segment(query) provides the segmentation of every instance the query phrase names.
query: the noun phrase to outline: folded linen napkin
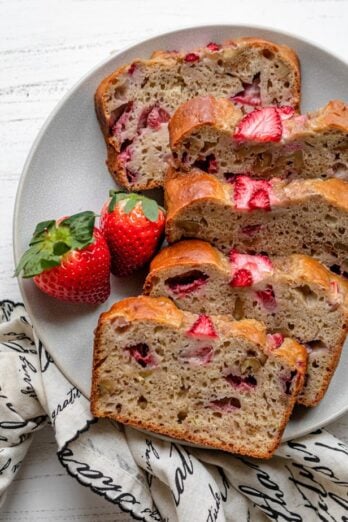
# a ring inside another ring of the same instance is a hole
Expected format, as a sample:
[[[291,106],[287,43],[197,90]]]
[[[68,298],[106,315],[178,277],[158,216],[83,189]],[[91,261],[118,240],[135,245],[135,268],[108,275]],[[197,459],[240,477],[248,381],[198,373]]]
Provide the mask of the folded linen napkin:
[[[108,420],[94,420],[90,413],[89,402],[63,375],[34,332],[23,305],[7,300],[0,302],[0,506],[4,503],[5,492],[20,467],[35,432],[51,422],[58,445],[58,458],[67,471],[81,483],[128,513],[130,519],[147,521],[186,522],[250,522],[271,520],[296,522],[307,521],[348,522],[348,447],[324,430],[319,430],[305,437],[282,444],[272,459],[265,461],[235,456],[220,451],[198,449],[164,441]]]

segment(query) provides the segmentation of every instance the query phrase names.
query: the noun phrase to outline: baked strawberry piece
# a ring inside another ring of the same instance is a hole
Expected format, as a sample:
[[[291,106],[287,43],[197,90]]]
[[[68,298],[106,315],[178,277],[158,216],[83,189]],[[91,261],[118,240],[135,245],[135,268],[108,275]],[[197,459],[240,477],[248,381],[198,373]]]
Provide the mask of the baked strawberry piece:
[[[184,60],[185,62],[189,63],[193,63],[199,61],[200,57],[198,54],[194,53],[189,53],[185,55]]]
[[[280,347],[282,344],[284,340],[284,335],[283,335],[280,333],[277,333],[273,334],[268,334],[267,337],[268,341],[272,348],[276,349]]]
[[[232,387],[237,388],[242,391],[244,390],[247,391],[257,386],[257,380],[254,376],[249,374],[245,376],[240,375],[231,373],[225,377],[226,380]]]
[[[154,166],[162,157],[160,150],[165,139],[167,139],[167,125],[171,115],[161,102],[141,104],[139,101],[130,101],[123,104],[113,111],[109,124],[109,132],[111,139],[115,139],[119,143],[117,158],[117,163],[126,179],[127,186],[132,187],[142,182],[141,178],[146,170],[146,165],[141,160],[139,156],[139,147],[147,150],[153,146],[152,156],[148,161]]]
[[[277,306],[277,303],[274,291],[272,285],[267,285],[265,289],[256,291],[256,295],[258,299],[261,303],[263,307],[267,310],[271,312],[275,311]]]
[[[277,111],[282,121],[288,120],[288,119],[296,117],[296,113],[292,106],[282,106],[277,108]]]
[[[243,82],[243,90],[232,97],[231,96],[231,101],[243,105],[248,105],[253,107],[257,107],[261,105],[260,80],[260,74],[255,75],[251,83]]]
[[[216,43],[217,42],[210,42],[207,46],[207,47],[210,51],[215,52],[221,50],[222,46],[221,45]]]
[[[232,287],[244,287],[251,286],[258,283],[263,279],[272,275],[273,271],[272,261],[266,255],[254,255],[242,254],[233,249],[230,253],[229,257],[231,265],[231,270],[232,278],[230,283]]]
[[[144,343],[138,343],[138,344],[124,347],[125,349],[136,362],[139,365],[144,368],[152,368],[156,366],[156,361],[155,356],[151,353],[148,345]]]
[[[196,160],[193,166],[209,173],[215,174],[218,170],[218,164],[214,154],[210,154],[204,158],[200,158]]]
[[[239,123],[233,135],[234,139],[238,141],[251,141],[263,143],[274,141],[280,141],[282,134],[282,125],[280,116],[276,108],[270,107],[259,110],[256,110],[246,115]]]
[[[94,227],[95,217],[94,212],[86,211],[56,221],[52,220],[39,223],[36,228],[29,244],[29,248],[23,255],[16,269],[16,276],[22,274],[24,278],[33,278],[34,283],[44,292],[58,299],[78,303],[98,304],[104,302],[110,294],[110,253],[106,242],[100,231]]]
[[[167,123],[169,121],[170,117],[169,113],[158,104],[145,108],[141,114],[139,120],[138,127],[138,131],[142,130],[141,129],[149,127],[154,130],[158,130],[163,123]]]
[[[199,346],[197,347],[193,346],[182,352],[181,352],[180,356],[181,360],[186,361],[191,364],[195,365],[203,365],[203,366],[207,365],[212,361],[213,357],[213,346]]]
[[[230,285],[235,288],[250,287],[257,284],[259,289],[259,283],[273,275],[274,271],[271,260],[266,255],[255,255],[241,254],[234,250],[232,250],[229,256],[232,272],[232,278],[230,282]],[[255,296],[261,304],[264,309],[271,312],[275,311],[277,304],[275,294],[272,285],[266,284],[265,288],[255,290]]]
[[[213,339],[219,337],[214,326],[212,319],[207,315],[202,314],[198,318],[187,332],[187,335],[199,339]]]
[[[271,209],[271,205],[275,200],[272,189],[272,181],[264,180],[257,180],[245,175],[239,175],[232,182],[234,188],[233,199],[236,209],[241,210],[253,210],[258,209],[268,211]]]
[[[208,279],[208,276],[201,271],[191,270],[191,271],[175,276],[169,278],[164,282],[168,288],[175,296],[182,297],[195,293],[205,286]]]

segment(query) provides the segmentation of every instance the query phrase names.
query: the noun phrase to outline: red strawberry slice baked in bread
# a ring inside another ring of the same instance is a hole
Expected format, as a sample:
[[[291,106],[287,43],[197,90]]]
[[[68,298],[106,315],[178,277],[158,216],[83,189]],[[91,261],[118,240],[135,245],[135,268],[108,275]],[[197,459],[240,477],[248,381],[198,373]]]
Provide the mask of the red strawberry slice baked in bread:
[[[171,298],[179,308],[203,315],[228,314],[237,319],[255,319],[264,323],[269,331],[277,333],[272,338],[276,345],[281,341],[284,335],[294,337],[308,349],[308,366],[305,385],[298,398],[298,402],[307,406],[314,406],[321,400],[328,386],[338,362],[348,329],[348,281],[332,273],[317,261],[310,257],[298,254],[270,258],[264,255],[241,254],[234,250],[227,257],[208,243],[197,240],[185,240],[163,249],[153,260],[144,287],[144,293],[155,297],[164,296]]]
[[[141,296],[117,302],[107,313],[101,314],[95,336],[91,405],[93,414],[98,417],[108,417],[126,424],[206,446],[260,458],[269,458],[278,445],[302,385],[306,368],[307,355],[304,347],[289,338],[283,338],[276,343],[272,336],[267,336],[264,326],[255,320],[233,321],[225,317],[194,314],[181,311],[168,299]]]
[[[255,110],[240,120],[233,134],[233,139],[237,142],[241,142],[248,141],[260,143],[277,142],[281,139],[283,130],[281,118],[278,108],[270,107],[259,110]]]
[[[347,253],[348,235],[348,183],[338,179],[310,179],[287,182],[274,178],[270,180],[256,180],[246,176],[234,176],[229,182],[221,182],[214,175],[195,170],[187,174],[171,170],[168,174],[165,185],[165,197],[167,209],[166,233],[169,244],[185,237],[207,240],[227,254],[234,248],[242,253],[267,253],[271,255],[285,255],[300,253],[311,255],[335,271],[343,273],[348,271]]]
[[[173,115],[169,124],[170,143],[176,168],[186,171],[196,168],[215,174],[220,180],[227,180],[238,174],[246,174],[253,177],[266,178],[278,177],[292,179],[297,177],[306,178],[323,178],[336,177],[348,180],[348,106],[342,101],[334,100],[318,111],[299,116],[291,106],[258,108],[244,116],[238,106],[226,99],[217,99],[211,96],[193,98],[180,106]],[[213,171],[209,165],[214,165]]]
[[[274,194],[273,194],[271,181],[265,180],[256,180],[244,175],[240,175],[229,178],[229,182],[233,184],[234,188],[234,200],[236,207],[240,210],[250,210],[257,209],[270,210],[271,206],[271,198],[273,204],[275,201]]]
[[[108,151],[108,168],[119,185],[135,191],[161,186],[171,156],[169,146],[168,121],[178,106],[189,99],[201,95],[211,94],[218,97],[231,98],[244,113],[262,106],[289,106],[298,112],[300,97],[300,70],[296,54],[289,48],[256,38],[241,38],[226,42],[222,45],[212,42],[201,48],[183,52],[171,51],[155,52],[150,59],[139,59],[116,70],[101,83],[96,93],[96,110]]]
[[[239,104],[242,106],[248,106],[252,108],[259,107],[262,105],[260,95],[260,74],[256,74],[251,83],[244,82],[243,88],[240,92],[235,95],[230,98],[235,104]]]
[[[110,294],[110,253],[106,242],[100,231],[94,226],[95,220],[95,214],[89,210],[56,221],[52,220],[39,223],[36,228],[29,244],[29,248],[23,255],[16,269],[16,275],[22,274],[24,278],[33,278],[34,283],[44,292],[58,299],[78,303],[98,304],[104,302]]]

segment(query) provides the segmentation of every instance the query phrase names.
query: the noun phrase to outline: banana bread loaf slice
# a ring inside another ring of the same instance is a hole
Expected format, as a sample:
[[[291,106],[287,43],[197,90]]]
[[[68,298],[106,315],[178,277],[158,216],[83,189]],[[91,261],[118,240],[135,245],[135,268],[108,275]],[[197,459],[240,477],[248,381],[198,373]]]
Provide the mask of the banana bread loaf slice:
[[[207,240],[227,254],[233,247],[242,253],[267,253],[271,255],[287,255],[295,253],[304,253],[316,258],[335,271],[343,273],[348,271],[347,247],[348,243],[348,183],[338,179],[322,180],[318,179],[296,180],[288,183],[276,178],[269,180],[257,180],[242,175],[232,178],[229,183],[220,181],[214,176],[197,170],[184,174],[170,170],[165,185],[165,196],[167,208],[166,234],[169,244],[183,238],[194,238]]]
[[[169,123],[170,143],[176,168],[187,171],[196,168],[214,174],[221,180],[228,180],[232,175],[249,173],[253,177],[270,178],[275,177],[288,178],[317,178],[338,177],[348,180],[348,106],[343,102],[338,100],[330,101],[324,108],[306,115],[296,115],[291,107],[269,107],[254,111],[244,116],[241,111],[232,101],[223,98],[217,99],[211,96],[205,96],[192,99],[180,106],[173,115]]]
[[[168,122],[175,109],[183,102],[193,97],[206,94],[233,99],[245,112],[261,105],[287,105],[298,111],[300,98],[300,74],[298,58],[292,50],[284,46],[256,38],[242,38],[225,42],[222,46],[211,42],[205,47],[189,52],[155,52],[150,59],[139,59],[116,70],[99,85],[95,98],[97,114],[108,150],[107,166],[118,184],[128,189],[135,190],[149,189],[163,184],[163,179],[171,153],[169,147]]]
[[[230,314],[236,319],[248,318],[263,322],[270,331],[279,333],[279,343],[284,335],[294,337],[308,349],[308,365],[304,388],[300,393],[297,401],[307,406],[314,406],[323,398],[339,360],[348,329],[348,281],[334,274],[313,258],[298,254],[271,258],[261,255],[241,254],[235,251],[226,256],[206,242],[198,240],[185,240],[165,248],[153,259],[144,287],[144,293],[153,296],[168,296],[181,309],[195,313],[210,314]]]
[[[181,311],[167,298],[142,297],[124,299],[101,316],[95,335],[94,362],[91,405],[93,414],[99,417],[109,417],[120,422],[187,441],[228,451],[261,458],[269,458],[277,446],[303,383],[307,357],[306,349],[295,341],[287,338],[277,345],[261,323],[252,320],[232,321],[220,316],[199,315]]]

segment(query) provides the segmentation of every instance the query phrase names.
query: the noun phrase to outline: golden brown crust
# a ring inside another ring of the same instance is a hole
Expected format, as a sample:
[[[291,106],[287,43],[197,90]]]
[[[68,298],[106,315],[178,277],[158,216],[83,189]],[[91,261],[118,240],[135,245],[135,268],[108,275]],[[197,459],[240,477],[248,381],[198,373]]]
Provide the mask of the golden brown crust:
[[[239,321],[235,321],[225,316],[215,316],[222,320],[222,330],[225,335],[231,335],[236,337],[240,336],[260,346],[261,349],[267,353],[268,352],[267,333],[264,324],[258,321],[251,319],[244,319]]]
[[[174,219],[181,209],[195,201],[214,200],[222,204],[230,205],[232,189],[230,184],[221,182],[214,176],[210,175],[198,170],[193,170],[189,173],[182,173],[170,168],[165,179],[165,199],[167,211],[167,226]]]
[[[147,320],[151,320],[156,322],[165,324],[178,328],[181,326],[184,317],[184,313],[176,307],[170,299],[163,297],[154,298],[145,296],[140,296],[138,297],[132,297],[124,299],[114,304],[109,311],[102,313],[99,319],[99,325],[108,322],[120,317],[124,318],[127,322]]]
[[[102,131],[107,148],[107,165],[110,172],[116,181],[126,188],[130,188],[124,167],[116,160],[119,152],[119,144],[115,145],[115,140],[110,139],[110,116],[107,106],[110,88],[118,84],[124,74],[129,68],[131,64],[126,64],[117,69],[103,80],[98,87],[95,96],[95,105],[97,117]],[[295,82],[293,96],[293,105],[295,110],[299,110],[300,98],[300,70],[299,61],[295,53],[290,49],[285,46],[276,44],[257,38],[242,38],[226,43],[226,47],[232,47],[240,51],[251,46],[263,47],[271,52],[277,52],[294,72]],[[173,51],[157,51],[153,53],[151,58],[146,60],[136,59],[132,63],[149,67],[153,67],[170,65],[177,61],[183,61],[185,53]],[[146,187],[148,189],[154,188],[162,184],[158,181],[150,181]],[[197,49],[197,52],[206,51],[206,48]]]
[[[126,187],[128,183],[126,175],[118,161],[119,148],[114,141],[111,140],[110,131],[111,114],[110,113],[107,106],[108,98],[108,92],[111,86],[117,84],[118,80],[128,69],[129,65],[123,65],[117,69],[100,83],[95,94],[95,109],[97,117],[104,139],[107,149],[107,158],[106,162],[109,171],[113,177],[116,183]]]
[[[228,263],[223,254],[206,242],[199,240],[184,240],[170,246],[163,248],[152,261],[150,265],[150,269],[145,281],[143,288],[143,295],[149,295],[157,276],[157,273],[172,267],[176,268],[189,266],[193,268],[196,266],[202,267],[202,265],[210,265],[220,270],[224,270],[228,269]]]
[[[317,194],[321,195],[330,203],[335,206],[344,210],[344,211],[348,211],[348,183],[344,180],[332,178],[333,179],[322,180],[316,179],[307,181],[312,181],[312,184]]]
[[[336,282],[342,294],[342,303],[346,309],[348,315],[348,281],[332,272],[318,261],[310,256],[299,254],[295,254],[278,258],[277,266],[283,280],[303,282],[320,288],[329,294],[333,291],[332,283]]]
[[[298,372],[304,376],[306,372],[306,362],[308,357],[306,348],[300,344],[296,341],[289,338],[285,338],[281,346],[274,351],[275,355],[286,360],[290,366],[298,366]]]
[[[101,322],[102,314],[99,319],[97,327],[94,332],[93,358],[92,379],[90,397],[91,411],[96,417],[98,414],[98,410],[96,405],[99,395],[98,385],[99,373],[99,368],[103,360],[100,355],[101,348],[102,326]]]
[[[225,256],[211,245],[212,244],[199,240],[184,240],[170,246],[163,248],[151,262],[150,267],[149,275],[154,272],[174,266],[180,266],[200,264],[204,263],[213,265],[220,269],[225,269],[226,265]]]
[[[288,142],[300,140],[305,140],[320,134],[339,133],[343,134],[342,138],[346,138],[348,131],[348,105],[340,100],[331,100],[323,107],[313,112],[297,117],[290,118],[283,122],[284,132],[283,130],[284,141]]]
[[[348,184],[346,181],[336,178],[321,180],[323,179],[315,179],[303,179],[295,180],[287,184],[287,185],[282,182],[278,185],[284,196],[281,200],[280,205],[281,207],[285,204],[297,204],[312,196],[318,196],[333,206],[348,212]]]
[[[171,148],[175,148],[178,142],[184,139],[185,135],[192,132],[205,124],[227,132],[233,133],[236,125],[243,116],[242,111],[233,103],[230,100],[222,98],[215,98],[212,96],[201,96],[192,99],[179,106],[173,115],[169,123],[169,135]]]
[[[313,130],[317,132],[324,132],[329,129],[333,129],[341,131],[347,134],[348,130],[348,107],[343,101],[339,100],[331,100],[327,105],[318,111],[314,113],[310,119],[310,125]]]
[[[95,95],[95,107],[98,119],[105,139],[108,139],[109,135],[109,121],[110,115],[108,110],[107,103],[108,99],[107,94],[108,89],[113,85],[117,84],[118,78],[127,71],[129,65],[123,65],[118,68],[111,74],[102,80],[97,89]]]

